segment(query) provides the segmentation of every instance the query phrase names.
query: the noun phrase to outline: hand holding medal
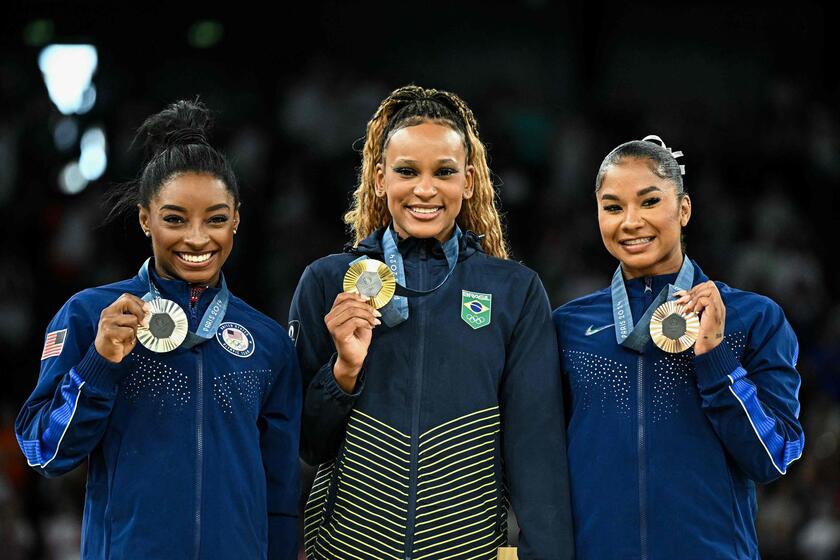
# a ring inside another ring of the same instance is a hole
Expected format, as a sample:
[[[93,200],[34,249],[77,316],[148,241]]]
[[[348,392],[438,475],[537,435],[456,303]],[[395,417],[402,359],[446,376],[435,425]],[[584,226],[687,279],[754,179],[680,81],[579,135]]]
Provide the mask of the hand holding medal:
[[[689,290],[677,292],[676,295],[681,296],[674,303],[684,306],[684,312],[698,313],[699,317],[699,327],[696,342],[694,346],[695,355],[701,355],[712,350],[720,344],[724,338],[726,309],[717,287],[712,280],[697,285]]]
[[[338,294],[330,311],[323,319],[332,338],[338,355],[333,370],[337,383],[347,392],[352,392],[368,351],[372,337],[372,330],[381,323],[378,308],[387,304],[393,296],[395,289],[395,283],[393,275],[385,264],[373,259],[366,259],[351,265],[344,277],[343,286],[344,292]]]
[[[101,312],[96,337],[94,343],[96,350],[103,358],[114,363],[120,363],[133,349],[137,340],[137,330],[144,323],[149,305],[138,297],[130,294],[124,294]]]

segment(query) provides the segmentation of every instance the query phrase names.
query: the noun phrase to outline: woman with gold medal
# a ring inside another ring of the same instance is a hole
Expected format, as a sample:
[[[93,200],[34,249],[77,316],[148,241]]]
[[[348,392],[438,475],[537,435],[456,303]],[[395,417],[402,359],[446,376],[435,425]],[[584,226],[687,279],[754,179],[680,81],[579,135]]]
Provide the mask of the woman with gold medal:
[[[141,229],[150,240],[153,255],[132,279],[86,290],[71,297],[48,326],[38,384],[17,418],[15,433],[29,464],[46,477],[61,475],[88,461],[81,559],[130,558],[194,558],[199,559],[264,558],[293,560],[297,550],[298,449],[301,396],[296,354],[283,328],[229,292],[221,269],[231,252],[240,221],[238,181],[224,156],[207,141],[210,113],[201,102],[179,101],[145,120],[136,137],[147,149],[147,160],[139,178],[114,192],[115,212],[138,210]]]
[[[546,294],[536,273],[508,258],[485,154],[472,111],[453,93],[407,85],[385,98],[368,124],[358,185],[346,220],[355,237],[345,253],[323,257],[306,268],[294,296],[289,318],[302,369],[305,394],[301,446],[302,459],[318,468],[305,511],[304,545],[309,559],[424,560],[508,558],[506,524],[509,499],[520,526],[519,559],[525,560],[570,558],[572,554],[561,393],[556,344]]]
[[[796,337],[779,306],[768,298],[711,281],[684,252],[681,233],[691,217],[691,201],[683,186],[684,167],[676,161],[683,153],[667,148],[661,138],[653,136],[622,144],[606,155],[594,183],[602,242],[619,263],[609,287],[561,306],[553,314],[562,354],[563,379],[568,392],[568,450],[577,557],[582,560],[607,558],[666,559],[751,559],[759,557],[754,522],[756,507],[754,483],[767,483],[786,473],[790,464],[801,456],[804,440],[799,415]]]

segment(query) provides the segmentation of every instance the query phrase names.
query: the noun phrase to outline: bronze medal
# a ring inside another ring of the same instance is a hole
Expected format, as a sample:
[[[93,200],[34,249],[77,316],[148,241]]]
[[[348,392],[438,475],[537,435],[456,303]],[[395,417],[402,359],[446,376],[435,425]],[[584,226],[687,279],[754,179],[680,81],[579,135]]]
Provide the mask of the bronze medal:
[[[649,328],[651,337],[656,345],[665,352],[674,353],[680,353],[693,346],[696,341],[699,331],[699,319],[696,313],[692,312],[686,314],[682,313],[682,306],[677,305],[675,301],[669,301],[659,306],[654,312],[651,318]]]

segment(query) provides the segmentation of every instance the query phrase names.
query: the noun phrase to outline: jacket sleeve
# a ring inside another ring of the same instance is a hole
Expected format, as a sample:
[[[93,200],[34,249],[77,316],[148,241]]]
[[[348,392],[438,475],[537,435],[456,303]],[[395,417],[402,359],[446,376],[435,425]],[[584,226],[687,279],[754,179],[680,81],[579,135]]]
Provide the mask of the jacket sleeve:
[[[297,556],[298,527],[297,510],[300,488],[298,460],[301,404],[302,399],[300,373],[294,349],[284,333],[278,343],[281,356],[277,374],[261,409],[259,424],[261,453],[266,475],[269,529],[268,542],[269,560],[294,560]]]
[[[333,367],[337,356],[333,342],[324,322],[324,318],[331,308],[335,294],[328,294],[310,265],[304,272],[294,294],[289,315],[290,323],[297,332],[295,345],[300,364],[304,397],[301,432],[301,456],[309,465],[316,465],[333,460],[344,437],[347,419],[364,386],[364,370],[360,374],[353,393],[346,393],[337,383],[333,374]]]
[[[778,305],[762,296],[755,315],[747,322],[746,346],[741,363],[725,340],[710,352],[693,358],[704,411],[727,450],[744,472],[752,479],[765,484],[786,473],[788,466],[802,455],[804,443],[803,430],[798,418],[800,407],[798,396],[801,380],[795,367],[798,355],[798,345],[796,336]],[[727,322],[741,320],[737,310],[727,307]]]
[[[551,560],[572,558],[574,554],[562,392],[558,348],[547,295],[538,277],[534,274],[521,313],[508,346],[501,396],[503,457],[511,501],[520,529],[518,557],[522,560]]]
[[[111,363],[98,354],[93,343],[96,333],[99,309],[88,309],[77,294],[62,308],[48,326],[37,386],[22,407],[15,424],[16,437],[29,465],[47,477],[61,475],[81,464],[99,443],[107,427],[117,393],[118,383],[128,369],[124,361],[119,364]]]

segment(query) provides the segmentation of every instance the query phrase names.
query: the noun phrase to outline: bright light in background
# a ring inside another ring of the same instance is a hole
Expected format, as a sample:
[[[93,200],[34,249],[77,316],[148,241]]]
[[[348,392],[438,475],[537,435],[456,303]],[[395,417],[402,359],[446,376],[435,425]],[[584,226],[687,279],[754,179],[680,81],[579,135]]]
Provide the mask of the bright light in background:
[[[88,181],[81,173],[79,164],[75,162],[71,162],[65,166],[59,176],[59,186],[62,192],[66,194],[76,194],[84,190],[88,183]]]
[[[78,114],[82,114],[86,113],[92,109],[96,101],[96,88],[94,84],[90,84],[85,90],[82,95],[81,101],[78,110],[76,111]]]
[[[81,114],[87,111],[92,107],[96,97],[91,81],[98,64],[98,57],[96,48],[92,45],[65,45],[53,44],[44,48],[39,57],[39,66],[41,70],[51,99],[56,106],[63,114],[68,115],[75,113]]]
[[[104,132],[101,127],[94,127],[87,130],[83,135],[80,142],[81,153],[78,165],[79,171],[82,177],[87,181],[93,181],[101,177],[107,167],[106,140]]]

